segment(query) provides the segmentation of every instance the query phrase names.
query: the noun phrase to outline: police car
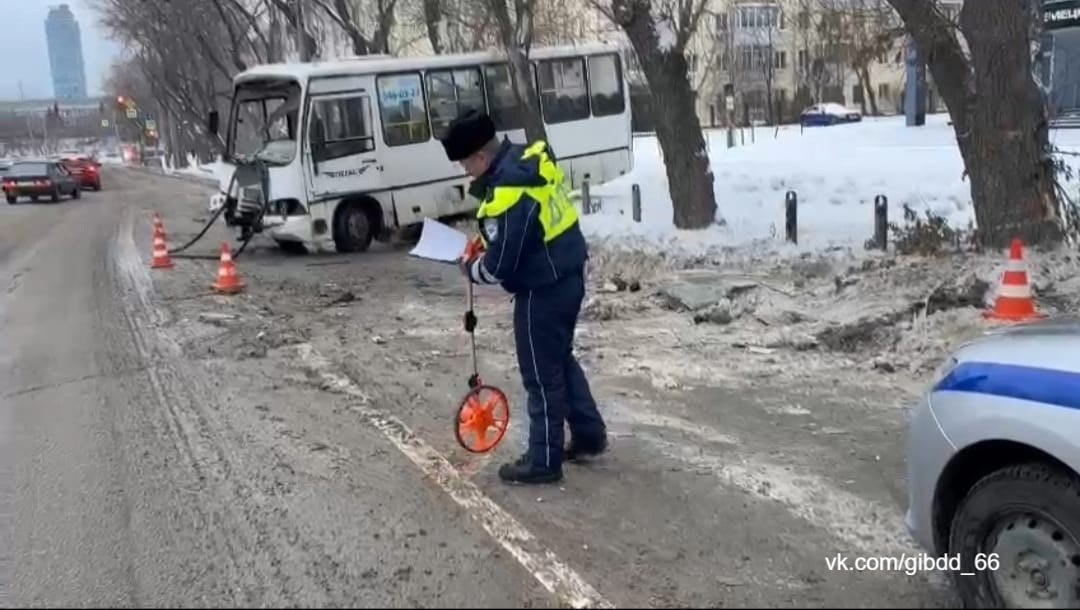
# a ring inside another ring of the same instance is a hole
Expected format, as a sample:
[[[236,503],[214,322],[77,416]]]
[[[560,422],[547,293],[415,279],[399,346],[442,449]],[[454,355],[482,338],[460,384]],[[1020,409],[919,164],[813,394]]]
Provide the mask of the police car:
[[[962,569],[952,575],[965,607],[1004,607],[1017,608],[1080,607],[1080,339],[1080,318],[1072,317],[1022,324],[992,331],[955,351],[935,374],[933,384],[911,416],[907,450],[908,492],[907,527],[919,544],[932,553],[958,558]]]

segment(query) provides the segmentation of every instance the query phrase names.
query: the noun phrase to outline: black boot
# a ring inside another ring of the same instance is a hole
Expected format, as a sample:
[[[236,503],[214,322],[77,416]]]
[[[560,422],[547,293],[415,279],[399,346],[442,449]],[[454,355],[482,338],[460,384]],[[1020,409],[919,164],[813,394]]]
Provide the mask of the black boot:
[[[604,453],[607,449],[607,439],[606,434],[598,440],[580,440],[572,438],[569,444],[564,450],[564,461],[580,461],[584,458],[594,457]]]
[[[529,460],[527,455],[523,455],[515,462],[503,464],[498,471],[499,477],[504,481],[510,483],[533,484],[555,483],[562,480],[563,476],[561,468],[553,470],[534,466]]]

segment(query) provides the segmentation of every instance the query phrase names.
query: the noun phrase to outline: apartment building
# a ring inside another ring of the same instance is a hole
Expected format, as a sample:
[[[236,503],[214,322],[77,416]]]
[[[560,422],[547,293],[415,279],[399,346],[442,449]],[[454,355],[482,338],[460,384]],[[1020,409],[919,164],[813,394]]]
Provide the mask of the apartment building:
[[[769,122],[793,120],[802,108],[816,102],[835,102],[870,113],[891,114],[901,113],[906,74],[906,48],[900,20],[885,0],[713,0],[687,51],[691,80],[698,94],[697,111],[703,123],[715,125],[726,122],[725,95],[732,94],[736,102],[735,121]],[[944,12],[954,19],[959,12],[960,0],[947,0],[941,4]],[[928,105],[932,112],[944,109],[930,82]]]

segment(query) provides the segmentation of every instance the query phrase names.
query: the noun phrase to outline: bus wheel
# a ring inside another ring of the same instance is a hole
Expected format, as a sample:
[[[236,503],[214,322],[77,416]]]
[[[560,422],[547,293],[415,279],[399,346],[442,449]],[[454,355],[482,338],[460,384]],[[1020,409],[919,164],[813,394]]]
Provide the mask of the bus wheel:
[[[368,249],[378,228],[373,220],[372,203],[365,200],[345,201],[337,207],[333,224],[333,237],[336,248],[339,252],[362,252]]]

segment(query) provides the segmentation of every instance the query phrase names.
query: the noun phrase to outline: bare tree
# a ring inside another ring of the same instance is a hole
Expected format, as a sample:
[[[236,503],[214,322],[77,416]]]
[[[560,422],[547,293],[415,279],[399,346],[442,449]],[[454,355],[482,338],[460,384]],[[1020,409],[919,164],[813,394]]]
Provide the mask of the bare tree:
[[[733,15],[741,23],[737,36],[733,38],[734,77],[735,89],[743,96],[744,108],[752,108],[756,116],[751,117],[773,123],[776,106],[774,98],[774,88],[777,70],[786,66],[788,59],[785,51],[778,48],[781,32],[785,25],[785,16],[779,4],[739,7]]]
[[[863,114],[880,115],[876,92],[871,77],[870,67],[876,61],[891,54],[903,37],[904,31],[891,6],[884,0],[813,0],[816,17],[814,25],[817,39],[827,44],[835,59],[843,62],[854,74],[859,93],[858,98]]]
[[[664,157],[674,211],[674,226],[684,229],[704,228],[715,222],[717,208],[707,150],[695,106],[695,95],[690,84],[685,51],[705,12],[706,0],[593,0],[598,8],[626,33],[647,82],[655,112],[657,135]]]
[[[803,106],[815,102],[842,102],[844,98],[844,86],[846,71],[845,48],[840,32],[839,15],[818,10],[819,0],[797,0],[794,5],[795,63],[797,86],[795,98],[797,105]]]
[[[1014,237],[1022,237],[1030,244],[1056,241],[1061,238],[1061,211],[1055,188],[1054,164],[1050,152],[1044,99],[1033,72],[1031,49],[1036,0],[982,0],[965,2],[959,14],[957,31],[934,0],[889,0],[914,38],[949,111],[966,172],[970,176],[979,240],[984,246],[1004,246]]]
[[[539,100],[528,55],[534,36],[534,13],[538,0],[485,0],[493,15],[498,34],[498,38],[507,55],[511,83],[518,108],[528,141],[546,140],[546,129],[540,113]],[[512,13],[508,1],[512,2]]]

